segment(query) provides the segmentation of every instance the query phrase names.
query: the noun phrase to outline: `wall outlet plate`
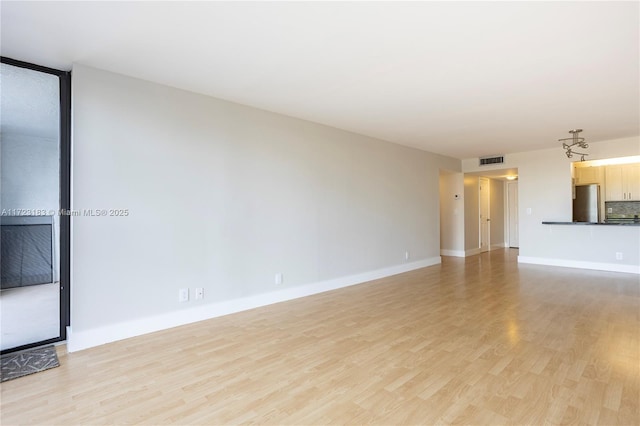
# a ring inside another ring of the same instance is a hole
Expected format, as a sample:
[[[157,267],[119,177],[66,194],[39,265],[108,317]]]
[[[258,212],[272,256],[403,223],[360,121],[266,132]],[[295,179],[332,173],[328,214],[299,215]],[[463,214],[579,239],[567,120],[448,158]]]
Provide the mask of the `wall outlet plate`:
[[[179,290],[179,302],[187,302],[189,299],[189,289],[187,288],[182,288],[180,289]]]
[[[204,288],[196,288],[195,291],[195,299],[198,300],[203,299],[204,297]]]

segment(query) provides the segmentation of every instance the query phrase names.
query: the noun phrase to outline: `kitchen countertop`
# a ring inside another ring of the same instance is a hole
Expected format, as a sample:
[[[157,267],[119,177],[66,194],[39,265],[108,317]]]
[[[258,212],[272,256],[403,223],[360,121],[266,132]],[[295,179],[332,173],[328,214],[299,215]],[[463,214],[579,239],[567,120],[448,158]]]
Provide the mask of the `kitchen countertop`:
[[[601,225],[608,226],[640,226],[640,222],[633,222],[629,221],[625,222],[569,222],[547,221],[542,221],[542,224],[549,225],[590,225],[603,226]]]

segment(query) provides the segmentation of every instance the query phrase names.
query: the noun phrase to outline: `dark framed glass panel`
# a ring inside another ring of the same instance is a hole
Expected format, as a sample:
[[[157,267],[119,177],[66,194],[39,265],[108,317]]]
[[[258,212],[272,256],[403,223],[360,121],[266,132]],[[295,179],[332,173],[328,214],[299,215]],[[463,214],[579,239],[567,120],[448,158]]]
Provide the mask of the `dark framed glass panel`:
[[[69,260],[70,256],[69,217],[59,213],[70,209],[70,73],[1,57],[0,79],[2,91],[0,122],[0,301],[2,308],[0,349],[4,353],[66,339],[66,328],[69,324]]]

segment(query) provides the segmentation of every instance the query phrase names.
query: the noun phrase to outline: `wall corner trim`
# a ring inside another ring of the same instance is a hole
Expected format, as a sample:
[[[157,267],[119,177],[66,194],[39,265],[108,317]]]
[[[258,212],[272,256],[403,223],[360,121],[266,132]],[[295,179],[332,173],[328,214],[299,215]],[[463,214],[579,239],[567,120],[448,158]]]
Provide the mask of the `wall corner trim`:
[[[575,268],[596,270],[627,273],[640,274],[640,265],[620,264],[594,262],[560,259],[544,258],[536,257],[518,256],[518,263],[534,264],[541,265],[566,267]]]
[[[440,252],[441,256],[446,256],[461,257],[465,257],[465,251],[461,250],[457,250],[441,249]]]
[[[440,255],[412,262],[328,280],[232,300],[222,301],[167,313],[109,325],[77,332],[73,332],[73,327],[68,327],[67,342],[67,352],[74,352],[112,342],[149,333],[222,316],[276,303],[295,299],[342,288],[430,266],[436,265],[441,263]]]
[[[477,248],[469,249],[465,250],[465,257],[476,255],[481,253],[481,249],[479,247]]]

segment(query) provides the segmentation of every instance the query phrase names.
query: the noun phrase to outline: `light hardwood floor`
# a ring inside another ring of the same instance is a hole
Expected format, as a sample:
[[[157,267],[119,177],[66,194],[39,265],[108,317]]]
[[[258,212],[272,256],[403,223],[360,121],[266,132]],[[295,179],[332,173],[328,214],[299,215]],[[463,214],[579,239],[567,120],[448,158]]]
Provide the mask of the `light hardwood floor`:
[[[499,250],[465,259],[443,258],[443,264],[340,290],[283,303],[122,341],[70,354],[59,347],[61,367],[2,384],[1,424],[407,424],[605,424],[636,425],[640,423],[640,283],[637,275],[516,264],[517,250]]]

